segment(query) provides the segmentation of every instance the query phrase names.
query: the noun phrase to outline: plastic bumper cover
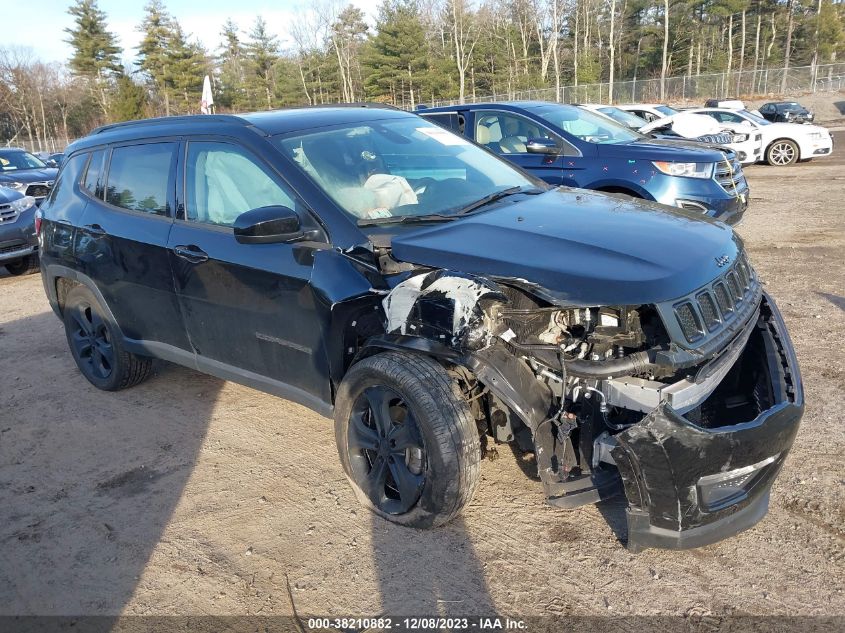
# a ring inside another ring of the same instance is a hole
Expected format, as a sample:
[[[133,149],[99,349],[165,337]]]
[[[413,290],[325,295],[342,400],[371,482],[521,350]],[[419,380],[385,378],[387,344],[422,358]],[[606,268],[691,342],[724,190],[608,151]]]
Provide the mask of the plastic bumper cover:
[[[637,424],[614,437],[618,443],[611,453],[623,480],[628,503],[628,548],[635,552],[650,547],[681,549],[703,546],[723,539],[751,527],[767,513],[770,488],[794,440],[803,410],[803,393],[798,365],[783,320],[773,301],[764,294],[758,325],[765,349],[765,356],[774,404],[751,421],[738,424],[708,428],[697,426],[664,403]]]

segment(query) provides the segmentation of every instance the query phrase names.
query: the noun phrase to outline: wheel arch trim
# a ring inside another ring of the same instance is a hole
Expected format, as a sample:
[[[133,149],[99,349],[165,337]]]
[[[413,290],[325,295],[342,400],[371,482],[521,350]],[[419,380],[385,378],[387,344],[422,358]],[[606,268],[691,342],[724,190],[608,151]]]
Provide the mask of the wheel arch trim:
[[[551,390],[537,380],[531,371],[503,348],[495,346],[474,352],[462,353],[435,341],[418,336],[396,335],[385,335],[370,338],[349,367],[362,359],[385,350],[403,351],[425,355],[467,368],[496,396],[503,402],[533,431],[549,416],[553,403]]]

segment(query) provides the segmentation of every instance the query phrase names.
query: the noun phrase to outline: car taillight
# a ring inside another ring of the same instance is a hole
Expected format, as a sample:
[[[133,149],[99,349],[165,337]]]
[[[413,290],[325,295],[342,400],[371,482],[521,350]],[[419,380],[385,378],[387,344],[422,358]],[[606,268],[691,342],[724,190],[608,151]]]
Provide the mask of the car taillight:
[[[42,211],[39,209],[35,212],[34,221],[35,235],[40,237],[42,222]]]

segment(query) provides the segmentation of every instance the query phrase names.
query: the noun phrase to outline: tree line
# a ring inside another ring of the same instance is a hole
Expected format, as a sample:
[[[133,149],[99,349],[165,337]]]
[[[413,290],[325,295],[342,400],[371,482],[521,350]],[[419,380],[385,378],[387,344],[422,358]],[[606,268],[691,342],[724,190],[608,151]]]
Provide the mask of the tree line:
[[[833,63],[845,50],[845,2],[841,0],[383,0],[372,25],[360,9],[341,0],[319,0],[310,10],[297,14],[289,25],[270,25],[260,16],[247,26],[228,21],[221,27],[216,48],[209,50],[184,30],[162,0],[149,0],[138,28],[143,38],[136,49],[122,50],[96,0],[76,0],[68,9],[69,25],[65,32],[73,53],[65,64],[44,63],[25,50],[0,48],[0,140],[82,136],[97,124],[153,116],[198,112],[204,75],[212,76],[217,112],[272,109],[284,106],[370,100],[408,107],[444,99],[462,100],[490,95],[505,97],[517,91],[561,86],[719,72]]]

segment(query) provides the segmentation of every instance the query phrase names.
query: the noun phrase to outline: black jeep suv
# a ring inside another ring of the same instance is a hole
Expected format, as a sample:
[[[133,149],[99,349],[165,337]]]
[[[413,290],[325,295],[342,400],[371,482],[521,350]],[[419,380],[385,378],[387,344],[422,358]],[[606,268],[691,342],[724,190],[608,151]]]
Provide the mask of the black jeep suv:
[[[65,325],[72,357],[91,384],[108,391],[129,387],[149,376],[152,358],[171,361],[294,400],[334,419],[339,458],[359,499],[382,517],[405,525],[430,528],[450,520],[468,503],[478,480],[483,447],[497,440],[533,452],[549,503],[569,508],[624,492],[628,499],[629,547],[695,547],[747,529],[766,513],[770,488],[793,442],[803,409],[802,382],[785,325],[731,229],[700,215],[618,196],[549,187],[463,138],[407,112],[375,107],[330,107],[242,115],[172,118],[105,126],[69,147],[56,186],[40,210],[43,281],[52,307]]]

